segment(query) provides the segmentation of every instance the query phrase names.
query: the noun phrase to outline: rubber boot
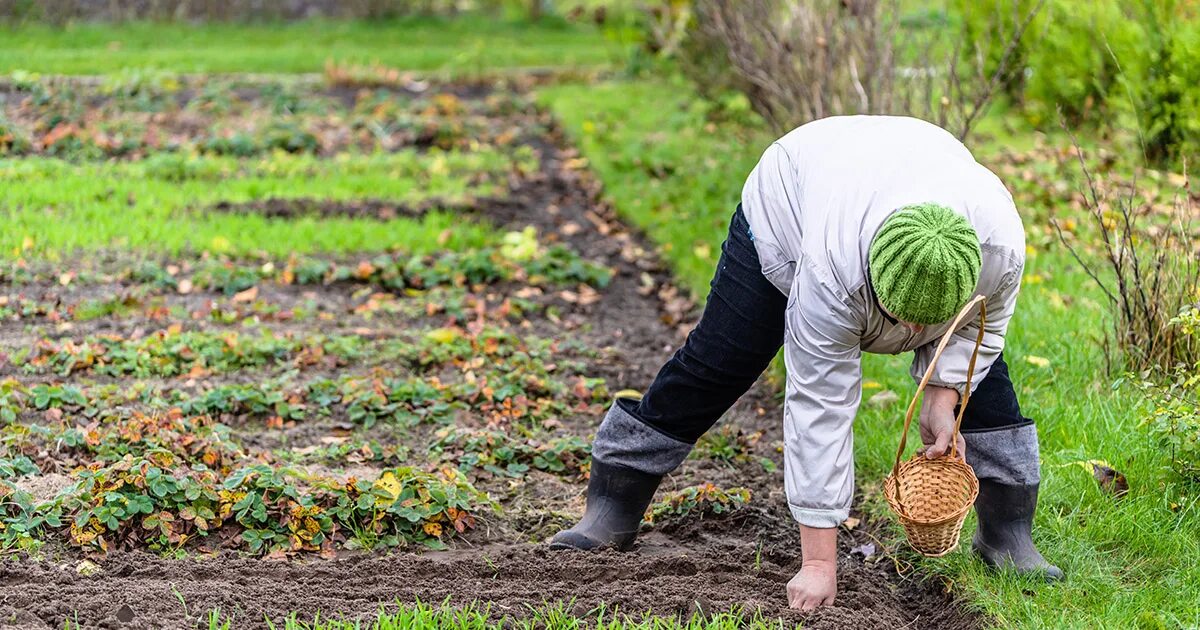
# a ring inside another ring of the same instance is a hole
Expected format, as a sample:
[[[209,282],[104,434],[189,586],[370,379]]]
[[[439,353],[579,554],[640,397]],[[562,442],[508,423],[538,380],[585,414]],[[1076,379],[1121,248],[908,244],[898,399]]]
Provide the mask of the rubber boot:
[[[634,543],[646,510],[663,477],[646,473],[624,466],[605,463],[593,460],[587,491],[586,513],[575,527],[555,534],[549,548],[559,550],[567,549],[586,550],[602,548],[615,548],[623,551],[629,549]]]
[[[1042,574],[1047,581],[1059,581],[1065,576],[1060,569],[1046,561],[1034,545],[1031,536],[1032,523],[1038,496],[1039,484],[1015,485],[1004,484],[991,480],[981,479],[979,495],[975,503],[978,520],[978,527],[973,540],[973,548],[986,564],[996,568],[1012,570],[1022,574]]]

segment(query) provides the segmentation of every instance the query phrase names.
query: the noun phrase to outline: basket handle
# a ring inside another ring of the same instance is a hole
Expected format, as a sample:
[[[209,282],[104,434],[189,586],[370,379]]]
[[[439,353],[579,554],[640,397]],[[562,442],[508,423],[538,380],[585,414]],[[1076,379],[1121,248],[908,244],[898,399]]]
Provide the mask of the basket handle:
[[[932,377],[937,362],[952,336],[965,316],[976,303],[980,304],[979,333],[970,359],[966,377],[966,385],[956,420],[954,432],[951,442],[950,458],[957,456],[957,439],[965,410],[971,394],[971,379],[982,342],[986,323],[986,301],[984,295],[977,295],[964,306],[940,341],[924,375],[907,409],[901,440],[896,456],[892,476],[898,475],[900,463],[906,446],[907,437],[918,399]]]

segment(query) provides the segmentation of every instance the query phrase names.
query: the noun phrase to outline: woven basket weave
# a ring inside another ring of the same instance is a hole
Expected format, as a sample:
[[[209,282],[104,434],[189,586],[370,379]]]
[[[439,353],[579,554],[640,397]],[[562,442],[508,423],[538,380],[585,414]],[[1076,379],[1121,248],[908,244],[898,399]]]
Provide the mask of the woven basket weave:
[[[903,527],[910,544],[915,550],[929,557],[939,557],[950,553],[958,546],[962,525],[979,492],[979,485],[973,469],[957,454],[957,442],[963,415],[970,397],[971,381],[986,322],[986,303],[983,296],[976,296],[964,306],[940,342],[924,376],[907,410],[902,436],[892,472],[884,481],[884,496]],[[950,339],[968,313],[978,303],[980,307],[979,334],[969,363],[965,391],[957,417],[949,455],[930,460],[920,453],[906,461],[902,461],[909,430],[918,399],[930,380],[937,362]]]

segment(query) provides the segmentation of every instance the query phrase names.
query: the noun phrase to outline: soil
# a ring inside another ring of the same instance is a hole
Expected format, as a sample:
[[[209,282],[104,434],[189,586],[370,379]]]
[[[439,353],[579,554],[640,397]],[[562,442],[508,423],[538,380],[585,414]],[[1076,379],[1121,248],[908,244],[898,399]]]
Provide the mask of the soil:
[[[487,606],[492,618],[525,616],[529,607],[562,600],[581,616],[603,604],[636,616],[648,611],[663,615],[721,612],[735,607],[789,624],[815,628],[867,628],[934,627],[944,630],[981,627],[982,619],[958,605],[942,583],[897,573],[890,548],[863,555],[862,546],[876,542],[877,525],[867,522],[839,532],[839,594],[837,604],[805,615],[786,608],[785,584],[800,569],[800,534],[785,505],[780,453],[783,438],[776,390],[760,381],[721,421],[751,436],[745,453],[728,461],[696,456],[665,480],[661,493],[707,482],[723,487],[744,486],[753,493],[749,506],[724,517],[690,516],[647,530],[632,553],[550,552],[545,541],[583,513],[585,480],[533,471],[519,482],[480,474],[471,479],[505,508],[442,552],[341,553],[334,560],[303,555],[275,561],[227,552],[171,559],[128,549],[97,558],[68,548],[48,548],[38,557],[0,560],[0,627],[62,628],[68,619],[84,628],[193,628],[211,608],[236,617],[235,627],[265,627],[264,616],[277,620],[295,612],[301,620],[321,616],[373,617],[380,608],[415,601]],[[470,214],[508,228],[535,225],[544,241],[566,243],[587,259],[604,263],[617,271],[612,281],[593,302],[550,290],[532,298],[562,310],[556,321],[538,316],[528,319],[532,335],[577,339],[598,352],[588,363],[589,374],[605,378],[610,389],[644,388],[681,341],[699,313],[675,286],[645,237],[621,223],[600,197],[600,186],[578,164],[547,116],[534,123],[551,131],[549,137],[528,140],[542,155],[542,172],[513,182],[508,195],[479,201]],[[346,316],[290,322],[298,330],[336,334],[362,326],[347,297],[363,288],[338,284],[318,287],[272,287],[267,293],[280,304],[310,299]],[[305,442],[346,420],[335,416],[271,433],[251,426],[237,430],[244,443],[256,448]],[[289,205],[276,200],[254,209],[280,220],[311,211],[365,215],[377,213],[381,204]],[[0,350],[10,352],[36,334],[55,333],[55,325],[21,323],[0,325]],[[563,433],[593,435],[602,414],[588,412],[560,418]],[[21,289],[30,295],[46,290],[68,303],[94,288],[45,284]],[[103,320],[116,330],[163,326],[136,316]],[[499,286],[480,289],[493,303],[519,288]],[[56,334],[77,337],[81,331],[103,329],[95,322]],[[403,318],[372,322],[372,327],[405,326]],[[191,295],[168,298],[188,302],[219,297]]]
[[[386,221],[401,217],[418,218],[434,210],[439,210],[468,216],[475,213],[480,204],[449,203],[437,200],[427,200],[419,204],[402,204],[381,200],[357,200],[353,202],[334,201],[319,199],[298,199],[271,198],[259,201],[242,203],[221,202],[212,207],[213,211],[238,214],[255,214],[270,218],[288,218],[305,217],[328,218],[332,217],[365,218]]]

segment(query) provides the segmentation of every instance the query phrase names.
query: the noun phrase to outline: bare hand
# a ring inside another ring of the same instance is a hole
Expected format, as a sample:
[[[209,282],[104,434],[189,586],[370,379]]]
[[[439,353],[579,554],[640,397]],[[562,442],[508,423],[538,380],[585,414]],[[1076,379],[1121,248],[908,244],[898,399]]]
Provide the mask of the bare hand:
[[[920,435],[924,446],[918,451],[931,460],[948,454],[950,450],[950,442],[954,435],[956,419],[954,408],[960,396],[956,390],[931,385],[926,387],[919,418]],[[960,433],[957,437],[957,455],[965,459],[965,442]]]
[[[833,604],[837,593],[836,564],[824,561],[806,561],[801,569],[787,584],[788,601],[791,608],[808,611],[821,606]]]

